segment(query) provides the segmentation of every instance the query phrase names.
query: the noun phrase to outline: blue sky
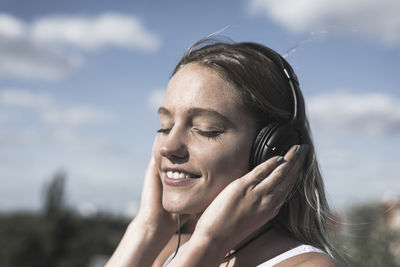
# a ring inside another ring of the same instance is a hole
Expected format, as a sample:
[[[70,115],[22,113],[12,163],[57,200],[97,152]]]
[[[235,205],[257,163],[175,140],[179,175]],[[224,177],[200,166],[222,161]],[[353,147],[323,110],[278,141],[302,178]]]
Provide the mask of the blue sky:
[[[36,210],[40,208],[43,185],[59,170],[67,173],[67,196],[69,204],[83,212],[102,210],[131,214],[138,207],[143,175],[149,158],[152,142],[159,125],[155,111],[161,100],[173,68],[187,47],[199,39],[227,27],[223,33],[235,41],[251,41],[263,43],[282,53],[297,45],[302,44],[286,57],[298,74],[305,98],[329,198],[334,208],[339,210],[353,203],[396,196],[400,194],[398,149],[400,145],[400,92],[398,84],[400,65],[400,3],[395,0],[373,1],[356,0],[320,1],[307,0],[165,1],[54,1],[0,0],[0,210]]]

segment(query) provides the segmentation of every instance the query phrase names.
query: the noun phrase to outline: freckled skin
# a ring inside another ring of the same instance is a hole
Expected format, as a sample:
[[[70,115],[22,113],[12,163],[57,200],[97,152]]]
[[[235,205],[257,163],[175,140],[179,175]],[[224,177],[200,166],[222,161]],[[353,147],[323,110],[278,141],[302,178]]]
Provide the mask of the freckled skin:
[[[168,110],[169,114],[160,114],[161,128],[170,130],[166,133],[159,133],[156,140],[154,154],[156,163],[163,186],[162,202],[165,209],[170,212],[188,214],[202,213],[221,190],[234,180],[244,175],[248,170],[249,158],[252,144],[256,134],[254,119],[241,108],[239,98],[233,85],[223,79],[213,70],[195,63],[191,63],[183,66],[170,80],[162,107]],[[181,186],[174,186],[166,185],[163,179],[165,174],[162,170],[165,166],[182,169],[200,176],[192,182]],[[190,111],[195,108],[213,110],[224,116],[228,121],[212,115],[202,115],[193,116]],[[223,130],[217,137],[208,137],[201,134],[198,129],[202,131]]]

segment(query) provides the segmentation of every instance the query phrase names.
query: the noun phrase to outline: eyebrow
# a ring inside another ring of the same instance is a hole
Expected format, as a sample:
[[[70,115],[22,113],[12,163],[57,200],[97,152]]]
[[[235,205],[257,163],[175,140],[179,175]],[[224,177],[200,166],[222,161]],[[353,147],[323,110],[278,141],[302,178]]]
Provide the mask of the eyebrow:
[[[216,117],[225,122],[231,125],[234,125],[231,121],[230,119],[218,112],[212,109],[200,108],[190,108],[188,112],[189,116],[193,117],[198,116],[211,116]],[[164,115],[171,116],[171,112],[166,108],[162,106],[158,109],[158,114],[160,115]]]
[[[162,106],[160,107],[159,108],[157,113],[160,115],[171,115],[171,112],[166,108]]]

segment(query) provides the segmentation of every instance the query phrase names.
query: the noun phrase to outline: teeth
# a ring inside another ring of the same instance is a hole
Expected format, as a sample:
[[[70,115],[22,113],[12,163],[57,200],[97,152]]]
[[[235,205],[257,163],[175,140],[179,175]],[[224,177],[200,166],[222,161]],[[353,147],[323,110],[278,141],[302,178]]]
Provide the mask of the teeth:
[[[166,174],[168,178],[175,179],[185,179],[189,178],[189,175],[185,173],[181,172],[179,172],[167,171]]]

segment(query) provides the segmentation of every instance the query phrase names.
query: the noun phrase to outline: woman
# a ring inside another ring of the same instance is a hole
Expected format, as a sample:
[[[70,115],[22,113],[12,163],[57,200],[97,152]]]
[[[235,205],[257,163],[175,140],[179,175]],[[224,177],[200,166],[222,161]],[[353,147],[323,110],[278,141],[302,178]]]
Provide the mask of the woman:
[[[330,245],[326,236],[328,208],[304,110],[303,99],[297,85],[297,79],[288,63],[273,51],[261,45],[252,43],[215,43],[211,44],[201,41],[185,53],[172,75],[164,101],[158,112],[161,123],[153,148],[153,156],[146,173],[140,209],[136,217],[130,224],[118,247],[106,266],[313,266],[337,266],[330,256]],[[269,143],[261,145],[268,152],[258,148],[264,137],[262,132],[271,126],[280,125],[276,138],[283,143],[281,149],[268,148]],[[189,234],[175,235],[178,224],[186,224]],[[183,244],[176,255],[176,244]]]

